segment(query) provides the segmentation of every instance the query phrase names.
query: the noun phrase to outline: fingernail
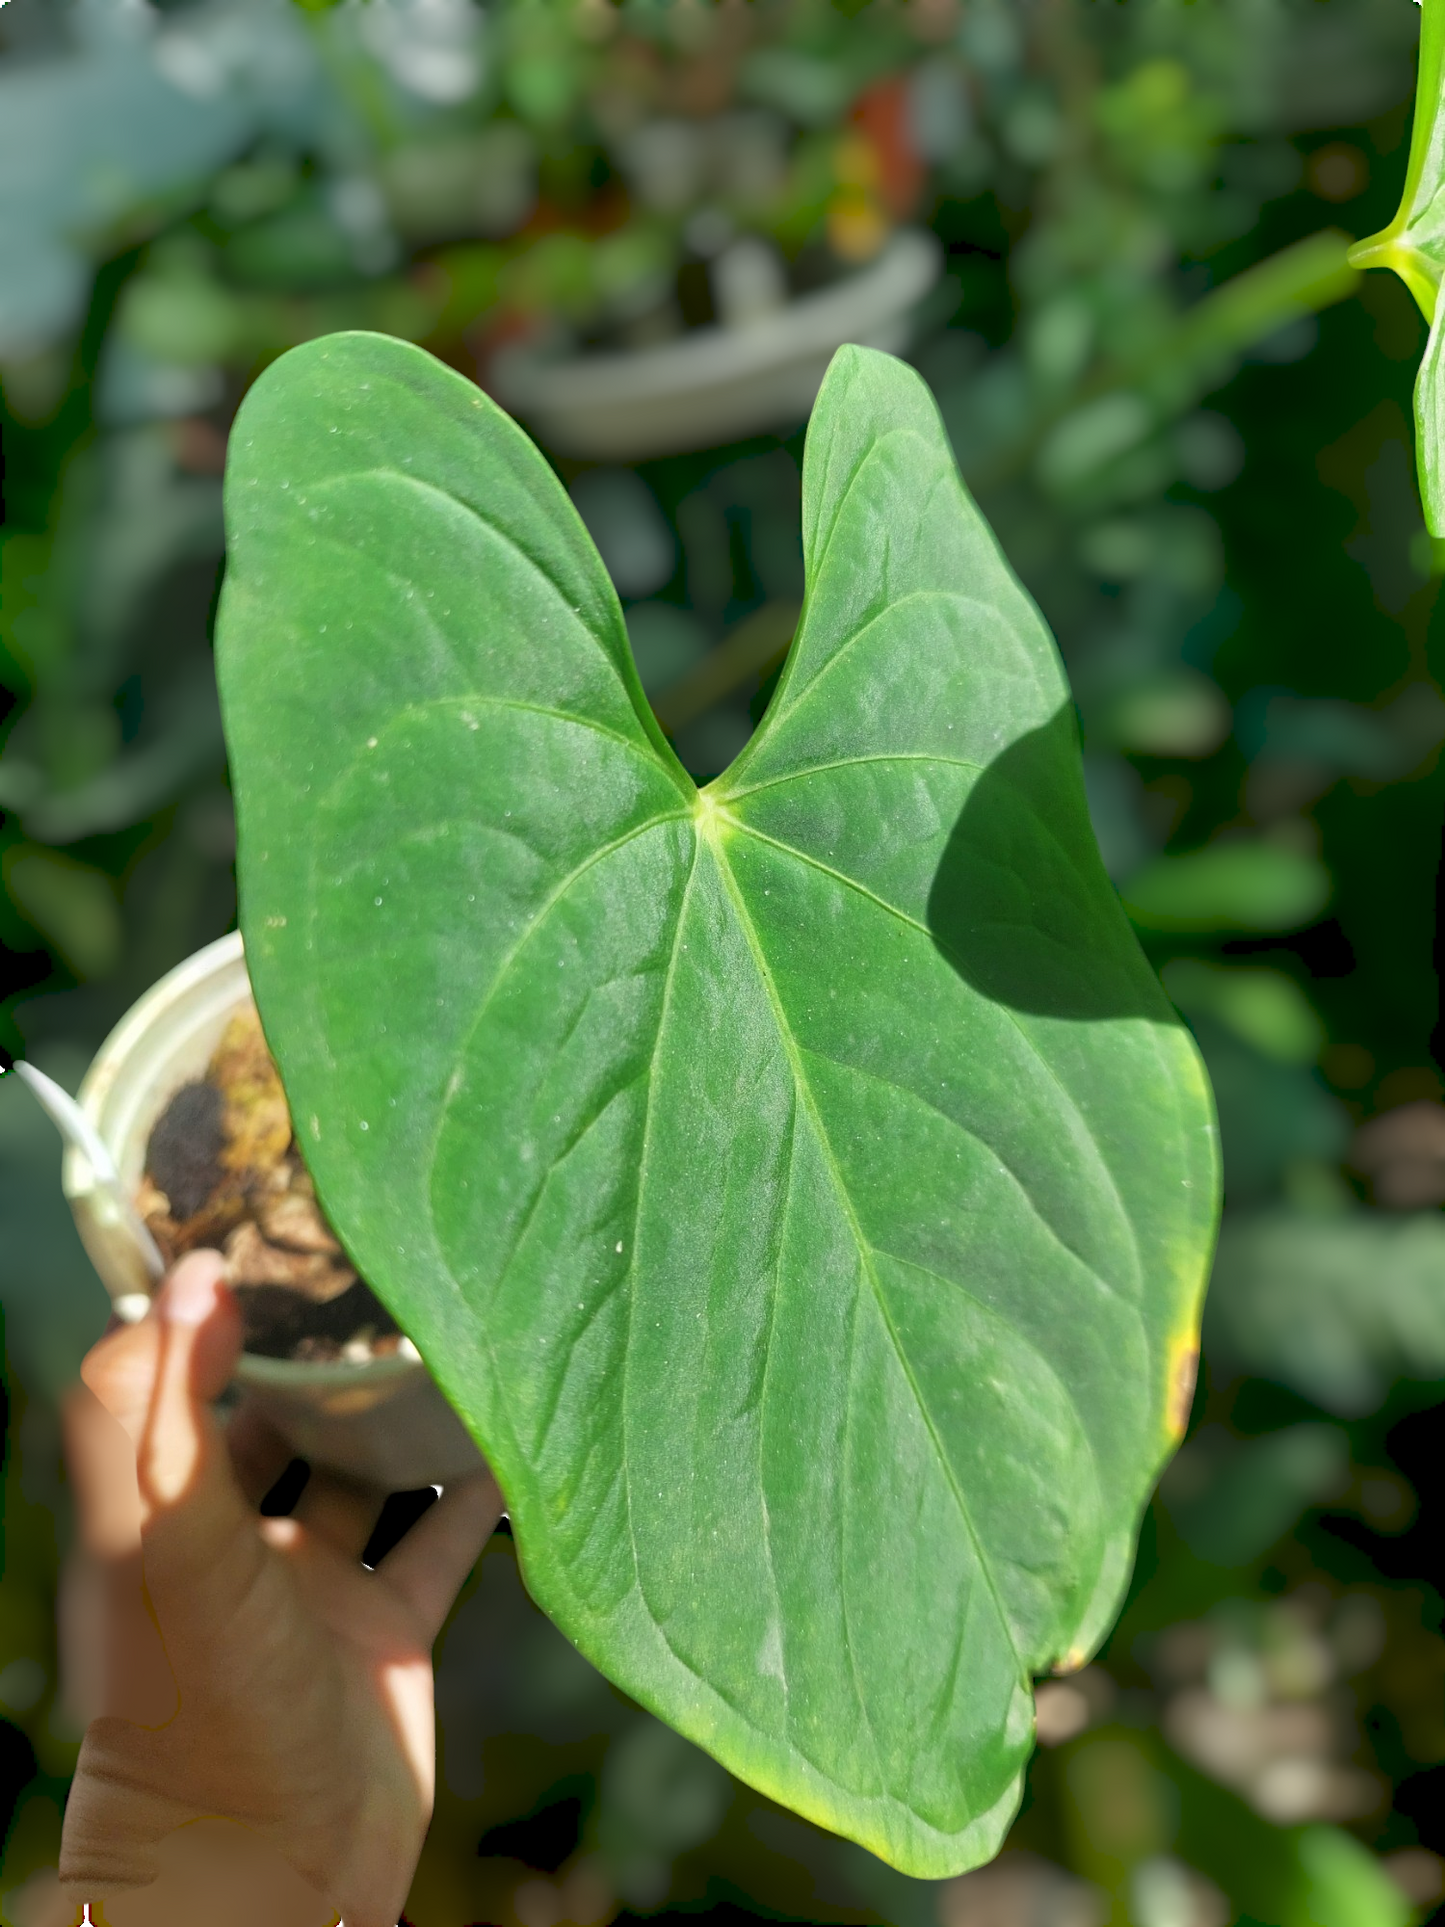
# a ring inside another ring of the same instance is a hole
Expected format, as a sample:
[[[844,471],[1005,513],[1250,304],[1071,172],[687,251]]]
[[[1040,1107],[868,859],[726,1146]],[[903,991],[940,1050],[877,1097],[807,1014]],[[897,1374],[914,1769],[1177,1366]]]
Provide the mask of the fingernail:
[[[172,1274],[160,1296],[159,1309],[163,1320],[170,1324],[184,1326],[200,1326],[215,1310],[218,1279],[214,1270],[203,1264],[185,1264]]]

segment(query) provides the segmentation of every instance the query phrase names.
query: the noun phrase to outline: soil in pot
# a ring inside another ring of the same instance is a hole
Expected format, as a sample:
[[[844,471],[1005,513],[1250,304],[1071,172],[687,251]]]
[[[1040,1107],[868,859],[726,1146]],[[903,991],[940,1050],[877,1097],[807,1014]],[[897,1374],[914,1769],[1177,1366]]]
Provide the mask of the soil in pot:
[[[137,1205],[168,1263],[196,1247],[220,1248],[242,1311],[247,1352],[262,1356],[316,1362],[343,1360],[359,1363],[397,1351],[403,1340],[393,1318],[353,1269],[320,1209],[295,1140],[286,1100],[253,1004],[231,1018],[202,1079],[182,1086],[173,1095],[151,1133]]]

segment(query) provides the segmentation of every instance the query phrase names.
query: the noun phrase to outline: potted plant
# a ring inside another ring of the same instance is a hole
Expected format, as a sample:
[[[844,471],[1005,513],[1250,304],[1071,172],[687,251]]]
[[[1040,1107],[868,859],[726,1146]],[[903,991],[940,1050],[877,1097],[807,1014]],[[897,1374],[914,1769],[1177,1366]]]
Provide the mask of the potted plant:
[[[591,459],[634,460],[786,425],[805,416],[833,349],[848,339],[899,351],[910,343],[912,313],[939,276],[943,251],[928,233],[906,226],[926,191],[928,166],[913,82],[923,56],[957,26],[951,6],[843,15],[799,5],[764,9],[679,9],[651,20],[602,7],[517,10],[505,19],[506,96],[533,124],[545,154],[567,122],[572,172],[590,151],[595,188],[569,215],[544,200],[500,276],[485,384],[559,452]],[[963,64],[943,60],[945,140],[962,136],[969,116]],[[536,84],[542,72],[555,76],[551,95]]]
[[[939,276],[943,250],[918,226],[934,153],[967,136],[970,96],[950,3],[843,15],[788,0],[772,9],[683,7],[650,14],[552,0],[502,8],[488,27],[468,7],[417,32],[380,6],[261,21],[242,7],[232,27],[251,67],[286,60],[302,103],[260,115],[243,88],[205,195],[155,239],[121,306],[119,344],[107,376],[123,407],[166,370],[190,369],[202,407],[222,399],[220,371],[249,376],[289,345],[341,326],[364,325],[427,343],[480,378],[561,452],[624,460],[801,421],[833,347],[850,338],[901,351],[909,342],[913,312]],[[157,43],[161,88],[209,65],[232,79],[205,26],[186,17]]]
[[[267,1090],[266,1064],[243,1031],[230,1083],[243,1082],[240,1106],[216,1079],[218,1052],[247,1017],[252,1000],[239,933],[217,940],[163,977],[127,1014],[99,1050],[78,1097],[127,1191],[137,1198],[168,1262],[195,1243],[227,1246],[248,1329],[235,1386],[264,1412],[299,1456],[392,1491],[463,1477],[479,1465],[477,1450],[437,1390],[408,1339],[356,1342],[370,1315],[314,1208],[306,1210],[306,1181],[292,1152],[290,1123],[278,1088]],[[146,1313],[152,1281],[132,1228],[116,1214],[109,1187],[81,1147],[69,1147],[62,1179],[85,1245],[121,1317],[132,1321]],[[301,1222],[270,1226],[275,1242],[257,1224],[279,1212]],[[307,1328],[308,1323],[332,1341],[319,1344]]]
[[[1058,1803],[1056,1797],[1063,1787],[1072,1791],[1085,1784],[1085,1769],[1090,1765],[1087,1754],[1079,1755],[1070,1748],[1051,1759],[1045,1755],[1040,1765],[1039,1775],[1035,1783],[1034,1821],[1038,1820],[1042,1811]],[[1234,1884],[1236,1876],[1244,1883],[1247,1869],[1241,1864],[1248,1859],[1232,1849],[1225,1855],[1216,1836],[1208,1851],[1221,1856],[1217,1863],[1203,1856],[1205,1850],[1201,1844],[1197,1854],[1186,1844],[1190,1839],[1187,1822],[1178,1850],[1187,1859],[1207,1868],[1217,1866],[1220,1870],[1218,1876],[1222,1885],[1227,1888],[1236,1906],[1244,1905],[1247,1911],[1252,1911],[1245,1898]],[[1116,1750],[1116,1734],[1096,1735],[1098,1760],[1096,1789],[1101,1800],[1107,1790],[1117,1783],[1109,1779],[1108,1772],[1103,1764],[1104,1758]],[[1081,1682],[1061,1682],[1051,1690],[1055,1696],[1054,1704],[1078,1704],[1080,1693],[1087,1693],[1091,1686],[1098,1686],[1100,1677],[1096,1674],[1092,1681],[1087,1678]],[[1286,1844],[1291,1852],[1299,1844],[1302,1855],[1304,1845],[1314,1845],[1317,1829],[1311,1829],[1302,1834],[1296,1827],[1279,1834],[1280,1851],[1284,1853]],[[1133,1618],[1120,1629],[1120,1635],[1114,1650],[1122,1656],[1133,1648],[1139,1624],[1136,1601]],[[1180,970],[1168,970],[1166,974],[1166,981],[1177,998],[1189,1009],[1189,1003],[1184,996],[1185,988]],[[1123,1868],[1119,1873],[1117,1885],[1120,1898],[1119,1904],[1132,1906],[1136,1903],[1134,1895],[1131,1891],[1127,1902],[1123,1897],[1126,1890],[1126,1876],[1131,1871]],[[1299,1237],[1298,1225],[1287,1219],[1279,1228],[1281,1243],[1288,1236]],[[1187,1815],[1191,1801],[1198,1803],[1199,1793],[1197,1788],[1192,1791],[1186,1788],[1180,1796]],[[1258,1281],[1251,1279],[1244,1281],[1246,1287],[1245,1296],[1265,1289],[1266,1281],[1262,1276]],[[1265,972],[1231,971],[1227,974],[1240,977],[1242,991],[1245,978],[1254,976],[1265,982]],[[950,1895],[948,1904],[953,1907],[963,1906],[968,1912],[968,1901],[961,1892]],[[1140,1734],[1139,1756],[1142,1760],[1146,1751],[1153,1752],[1152,1738],[1146,1743],[1146,1736]],[[1180,1465],[1181,1476],[1187,1472],[1192,1479],[1196,1474],[1198,1463],[1197,1457],[1193,1462]],[[1270,1135],[1272,1151],[1279,1160],[1279,1143],[1282,1133],[1271,1131]],[[1159,1578],[1152,1585],[1143,1589],[1145,1601],[1159,1594]],[[1166,1499],[1164,1509],[1159,1515],[1167,1533],[1167,1520],[1171,1515],[1171,1503]],[[1323,1220],[1316,1229],[1327,1244],[1326,1228],[1332,1226],[1336,1220]],[[1246,1475],[1242,1465],[1234,1468],[1239,1477],[1254,1476],[1254,1460],[1249,1460],[1250,1472]],[[1289,1357],[1289,1349],[1284,1343],[1288,1333],[1281,1335],[1278,1342],[1283,1349],[1279,1352],[1278,1357]],[[1232,1837],[1236,1847],[1238,1843],[1238,1832],[1236,1828],[1226,1827],[1225,1834]],[[1130,1719],[1137,1717],[1137,1701],[1131,1699],[1129,1710]],[[1171,1870],[1167,1862],[1160,1868],[1145,1868],[1146,1872],[1158,1871],[1162,1874]],[[1208,1810],[1212,1830],[1217,1815],[1215,1807],[1210,1806]],[[1125,528],[1115,529],[1110,525],[1110,534],[1128,535],[1129,531]],[[1018,1871],[1018,1858],[1012,1855],[1008,1864],[1013,1871]],[[1196,1448],[1201,1455],[1210,1442],[1207,1436]],[[1217,1708],[1220,1702],[1203,1697],[1203,1704],[1207,1708],[1213,1705]],[[1334,1837],[1342,1845],[1349,1844],[1347,1836],[1341,1834]],[[960,405],[952,419],[961,417],[968,411]],[[1292,1601],[1287,1600],[1280,1602],[1280,1610],[1283,1615]],[[1312,1864],[1309,1869],[1312,1883],[1319,1870]],[[1092,734],[1092,719],[1088,717],[1087,700],[1085,698],[1086,720]],[[1177,1566],[1170,1566],[1166,1561],[1165,1574],[1177,1572]],[[1178,1905],[1173,1898],[1156,1903],[1160,1905]],[[1041,1734],[1045,1731],[1046,1725],[1041,1709],[1040,1728]],[[1203,1005],[1202,993],[1192,998],[1199,1006]],[[979,1902],[986,1910],[990,1904],[988,1898],[981,1898]],[[1217,1411],[1219,1394],[1218,1380],[1216,1376],[1215,1393]],[[1283,978],[1276,977],[1272,980],[1276,987],[1283,985]],[[1009,551],[1017,556],[1022,552],[1015,549],[1011,541]],[[454,1909],[451,1917],[460,1918],[462,1913]],[[1277,1367],[1263,1368],[1270,1376]],[[1323,150],[1327,160],[1332,158],[1330,150]],[[1075,659],[1071,657],[1071,668],[1078,669]],[[1191,1607],[1197,1608],[1199,1602],[1191,1598]],[[1199,984],[1193,984],[1192,990],[1199,994]],[[975,1890],[971,1882],[968,1891],[971,1896]],[[1364,1849],[1359,1849],[1360,1859],[1364,1860]],[[1206,1901],[1199,1898],[1198,1904],[1205,1907]],[[1375,1230],[1378,1235],[1383,1228],[1376,1225]],[[1182,1476],[1179,1490],[1183,1491],[1184,1481]],[[1065,1793],[1065,1810],[1069,1810],[1066,1805],[1069,1794]],[[1041,1874],[1050,1871],[1045,1867],[1040,1869]],[[1043,1899],[1034,1904],[1048,1904]],[[1143,1623],[1147,1626],[1149,1622],[1146,1615]],[[1138,1903],[1141,1907],[1146,1904],[1142,1899]],[[1201,972],[1195,975],[1201,975],[1201,981],[1206,981]],[[982,1895],[986,1891],[981,1888],[977,1891]],[[1364,1241],[1362,1236],[1360,1245],[1363,1250]],[[1231,291],[1225,290],[1226,300]],[[1226,972],[1220,971],[1219,976],[1224,976]],[[1174,982],[1176,977],[1180,978],[1179,983]],[[1081,1835],[1087,1829],[1079,1829]],[[1091,1848],[1098,1843],[1094,1839]],[[1332,1017],[1332,1028],[1336,1020]],[[1367,1227],[1356,1227],[1362,1231]],[[1049,1775],[1052,1767],[1054,1776]],[[1222,997],[1219,1005],[1223,1008]],[[1137,742],[1137,737],[1129,739]],[[1079,687],[1076,674],[1076,687]],[[1340,1880],[1343,1886],[1343,1873]],[[1223,1872],[1227,1867],[1228,1875]],[[1328,1236],[1334,1236],[1331,1230]],[[999,1869],[1002,1875],[1005,1869]],[[1257,493],[1260,487],[1256,484]],[[1358,1903],[1358,1895],[1354,1897]],[[1124,552],[1127,558],[1127,548]]]
[[[803,514],[809,590],[797,638],[762,726],[730,771],[700,792],[674,758],[640,690],[613,589],[562,488],[525,436],[482,393],[414,347],[343,334],[285,356],[251,390],[233,436],[219,670],[237,793],[246,963],[318,1194],[351,1259],[420,1351],[503,1485],[532,1595],[600,1669],[747,1780],[915,1875],[952,1874],[994,1852],[1019,1798],[1035,1675],[1079,1666],[1108,1628],[1127,1580],[1139,1508],[1185,1422],[1218,1192],[1211,1100],[1195,1049],[1136,946],[1088,829],[1068,692],[1052,642],[961,486],[931,396],[902,364],[860,348],[836,356],[809,428]]]

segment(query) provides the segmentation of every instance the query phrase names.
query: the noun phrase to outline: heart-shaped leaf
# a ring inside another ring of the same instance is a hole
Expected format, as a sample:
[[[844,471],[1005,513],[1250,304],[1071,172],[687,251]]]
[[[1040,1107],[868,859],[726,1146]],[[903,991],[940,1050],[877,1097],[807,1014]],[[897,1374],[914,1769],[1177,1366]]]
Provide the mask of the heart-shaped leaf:
[[[533,1596],[611,1678],[755,1785],[918,1875],[947,1875],[991,1854],[1014,1810],[1032,1734],[1031,1676],[1085,1657],[1118,1607],[1141,1503],[1184,1417],[1217,1189],[1211,1105],[1197,1056],[1139,952],[1097,856],[1085,809],[1068,692],[1052,642],[962,488],[931,397],[901,363],[858,348],[839,352],[813,414],[803,494],[808,601],[766,722],[730,771],[700,794],[675,760],[641,696],[615,595],[569,501],[532,445],[480,392],[412,346],[355,334],[294,350],[255,385],[233,436],[221,669],[240,814],[244,930],[255,988],[323,1200],[356,1262],[414,1339],[501,1478]]]

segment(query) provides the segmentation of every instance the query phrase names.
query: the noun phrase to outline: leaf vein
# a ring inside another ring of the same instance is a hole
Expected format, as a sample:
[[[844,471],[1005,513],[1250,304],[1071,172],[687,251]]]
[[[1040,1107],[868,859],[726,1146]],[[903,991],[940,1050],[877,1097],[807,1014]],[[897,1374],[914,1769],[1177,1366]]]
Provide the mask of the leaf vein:
[[[986,773],[986,766],[963,759],[925,753],[888,752],[843,758],[831,762],[814,764],[729,791],[719,799],[726,806],[760,792],[835,771],[874,764],[923,763],[965,770],[980,777]]]
[[[770,1581],[779,1643],[779,1674],[788,1728],[792,1730],[791,1699],[783,1637],[782,1596],[772,1541],[771,1515],[764,1468],[768,1400],[775,1343],[778,1301],[781,1294],[787,1222],[792,1206],[796,1160],[798,1107],[795,1093],[789,1121],[788,1167],[778,1219],[779,1229],[773,1288],[768,1295],[767,1323],[763,1336],[763,1362],[758,1398],[758,1475],[762,1517],[764,1558]]]
[[[987,605],[958,591],[934,588],[910,590],[892,600],[887,600],[847,635],[817,667],[791,700],[772,721],[767,740],[770,747],[797,712],[806,704],[834,668],[848,657],[854,646],[880,624],[911,605],[934,602],[959,605],[966,609],[987,610]]]
[[[1096,1444],[1076,1401],[1054,1364],[1036,1341],[1020,1327],[1011,1323],[996,1309],[958,1280],[949,1277],[932,1266],[881,1247],[873,1247],[878,1254],[905,1268],[932,1278],[947,1288],[958,1290],[1020,1342],[1050,1377],[1076,1418],[1090,1456],[1096,1489],[1102,1494],[1105,1482]]]
[[[597,849],[563,878],[535,911],[497,968],[460,1043],[459,1059],[468,1057],[475,1039],[495,997],[522,952],[566,895],[591,869],[653,829],[669,822],[684,820],[686,812],[674,812],[651,818]],[[446,1093],[440,1105],[423,1169],[434,1170],[442,1133],[446,1127],[456,1092]],[[428,1194],[434,1233],[441,1249],[435,1217],[435,1200]]]
[[[984,1150],[995,1159],[1023,1200],[1028,1209],[1055,1245],[1078,1264],[1112,1297],[1120,1300],[1122,1296],[1095,1264],[1074,1248],[1043,1213],[1022,1178],[996,1146],[978,1132],[946,1111],[924,1094],[881,1073],[800,1044],[799,1051],[848,1074],[859,1077],[914,1101]]]
[[[316,481],[312,486],[317,492],[327,492],[345,483],[375,479],[395,482],[443,502],[488,531],[524,563],[571,625],[575,625],[593,646],[619,686],[657,766],[665,770],[683,795],[687,795],[677,777],[689,782],[674,756],[662,754],[652,734],[657,728],[655,720],[639,711],[640,685],[636,692],[630,687],[624,669],[539,560],[508,531],[474,505],[437,484],[388,465],[379,465]],[[418,612],[426,617],[434,635],[454,657],[456,649],[430,611],[423,606]],[[356,553],[356,545],[333,529],[325,529],[319,537]],[[386,575],[403,587],[415,587],[384,564],[378,564]],[[621,741],[628,740],[619,733],[607,731]]]
[[[1137,1290],[1145,1273],[1137,1228],[1126,1207],[1116,1179],[1093,1130],[1075,1098],[1013,1010],[996,999],[989,999],[990,1006],[1003,1014],[1056,1089],[1091,1151],[1129,1236],[1133,1261],[1133,1284]],[[865,885],[806,852],[766,834],[726,811],[727,820],[742,832],[846,886],[928,940],[961,976],[966,976],[960,961],[932,930],[905,911],[876,894]]]
[[[837,1539],[838,1566],[837,1583],[843,1630],[843,1643],[856,1699],[863,1718],[873,1756],[877,1782],[880,1789],[888,1784],[875,1723],[865,1694],[856,1655],[849,1604],[849,1581],[851,1566],[848,1557],[847,1537],[850,1495],[853,1489],[854,1431],[851,1422],[857,1373],[857,1326],[861,1292],[855,1288],[850,1309],[843,1417],[843,1478]],[[866,1248],[859,1246],[860,1267],[876,1288]],[[830,1147],[815,1118],[825,1161],[832,1168]]]
[[[652,1142],[657,1069],[667,1025],[678,962],[683,950],[682,938],[697,872],[699,840],[694,833],[691,864],[679,907],[661,1000],[654,1043],[646,1075],[647,1087],[634,1207],[631,1246],[627,1271],[627,1316],[621,1372],[622,1457],[629,1540],[639,1596],[650,1619],[670,1652],[690,1671],[695,1671],[677,1650],[648,1599],[637,1544],[632,1500],[631,1461],[629,1452],[631,1367],[637,1292],[637,1263]]]
[[[924,1421],[979,1567],[988,1587],[1022,1678],[1027,1672],[1011,1622],[1005,1610],[970,1511],[894,1327],[871,1262],[872,1249],[863,1234],[801,1061],[799,1049],[737,879],[719,850],[717,860],[775,1020],[782,1044],[792,1066],[799,1101],[810,1117],[826,1165],[892,1347]]]

